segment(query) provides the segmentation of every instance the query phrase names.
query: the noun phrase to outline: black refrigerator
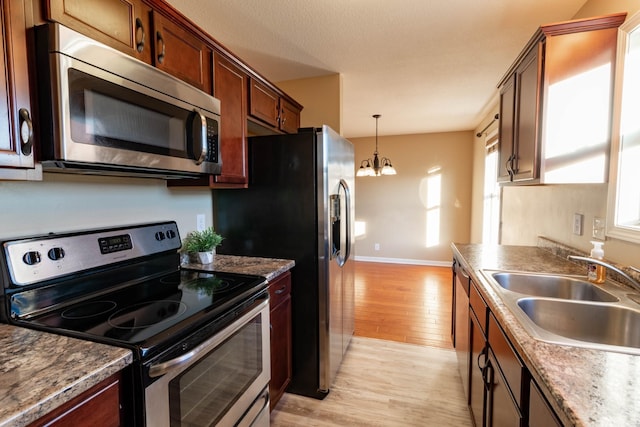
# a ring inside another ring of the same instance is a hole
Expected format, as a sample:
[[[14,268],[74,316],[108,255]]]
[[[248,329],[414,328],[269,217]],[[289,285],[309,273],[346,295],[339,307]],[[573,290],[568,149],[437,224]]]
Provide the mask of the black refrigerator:
[[[225,239],[216,252],[223,254],[295,259],[295,266],[292,270],[292,380],[287,392],[323,399],[327,395],[347,349],[354,331],[354,267],[352,258],[354,251],[354,150],[352,144],[326,125],[321,128],[300,129],[299,134],[250,137],[249,142],[249,188],[238,190],[213,190],[214,227]]]

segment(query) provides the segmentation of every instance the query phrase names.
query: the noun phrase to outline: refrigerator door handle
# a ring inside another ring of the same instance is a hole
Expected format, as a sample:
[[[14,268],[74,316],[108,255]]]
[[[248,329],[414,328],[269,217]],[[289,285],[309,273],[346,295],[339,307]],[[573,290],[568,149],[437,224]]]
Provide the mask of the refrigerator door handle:
[[[351,192],[348,183],[344,179],[340,179],[340,186],[344,188],[345,194],[345,204],[346,222],[345,226],[346,236],[346,242],[345,255],[340,265],[343,266],[350,257],[351,245],[351,232],[352,234],[351,225],[352,221],[351,214],[352,216],[351,207]]]

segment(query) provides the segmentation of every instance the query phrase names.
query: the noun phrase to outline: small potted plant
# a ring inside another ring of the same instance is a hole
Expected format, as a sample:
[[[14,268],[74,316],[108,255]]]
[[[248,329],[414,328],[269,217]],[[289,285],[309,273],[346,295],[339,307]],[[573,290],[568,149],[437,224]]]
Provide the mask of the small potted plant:
[[[213,257],[215,253],[215,248],[221,244],[223,237],[217,233],[215,231],[213,227],[209,227],[201,231],[195,231],[188,233],[183,242],[183,250],[191,254],[197,254],[198,260],[201,264],[209,264],[213,261]]]

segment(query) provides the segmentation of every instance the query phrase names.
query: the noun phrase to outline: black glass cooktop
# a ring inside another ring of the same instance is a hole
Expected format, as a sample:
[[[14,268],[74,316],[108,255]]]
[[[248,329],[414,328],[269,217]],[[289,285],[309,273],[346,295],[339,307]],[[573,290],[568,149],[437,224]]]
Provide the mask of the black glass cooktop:
[[[254,295],[266,289],[266,282],[264,278],[257,276],[187,270],[181,270],[153,279],[70,305],[29,320],[31,324],[40,326],[44,329],[69,332],[73,335],[92,338],[104,342],[136,348],[143,353],[153,347],[176,338],[191,331],[198,325],[214,318]]]

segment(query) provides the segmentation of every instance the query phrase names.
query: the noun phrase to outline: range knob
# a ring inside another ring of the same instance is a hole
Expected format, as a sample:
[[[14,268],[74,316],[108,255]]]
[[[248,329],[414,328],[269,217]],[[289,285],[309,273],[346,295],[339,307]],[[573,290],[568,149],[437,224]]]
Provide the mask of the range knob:
[[[167,236],[171,239],[172,239],[176,237],[176,235],[175,231],[171,230],[168,230],[167,232]]]
[[[161,231],[155,233],[155,237],[157,241],[161,241],[165,239],[165,233]]]
[[[35,251],[30,251],[26,253],[25,253],[22,258],[23,262],[28,265],[33,265],[38,264],[41,260],[41,256],[39,252]]]
[[[60,247],[54,247],[48,251],[48,258],[55,261],[64,258],[65,254],[64,250]]]

